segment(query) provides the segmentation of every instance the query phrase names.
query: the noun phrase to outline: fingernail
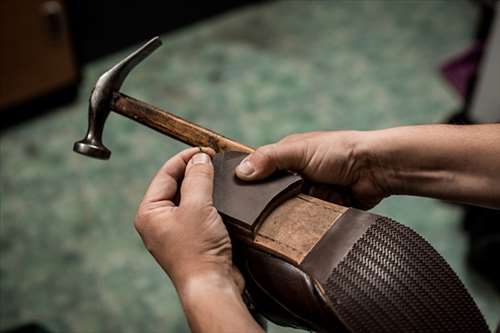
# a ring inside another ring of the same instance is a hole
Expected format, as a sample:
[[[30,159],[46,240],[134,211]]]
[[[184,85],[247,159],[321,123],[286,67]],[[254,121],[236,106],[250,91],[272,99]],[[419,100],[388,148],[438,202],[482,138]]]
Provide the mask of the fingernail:
[[[206,164],[210,163],[210,157],[208,154],[204,153],[196,153],[192,158],[192,163],[195,164]]]
[[[239,164],[237,168],[238,173],[245,176],[250,176],[255,170],[252,164],[247,160],[245,160]]]

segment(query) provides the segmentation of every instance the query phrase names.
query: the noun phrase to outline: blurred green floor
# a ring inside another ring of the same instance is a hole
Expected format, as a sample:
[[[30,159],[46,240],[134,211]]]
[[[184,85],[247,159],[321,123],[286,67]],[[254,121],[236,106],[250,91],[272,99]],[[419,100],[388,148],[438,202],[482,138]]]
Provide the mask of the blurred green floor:
[[[468,1],[417,1],[291,2],[268,3],[246,8],[163,37],[164,46],[130,75],[123,89],[126,93],[162,107],[248,144],[256,146],[274,141],[289,133],[313,130],[374,129],[398,125],[439,122],[460,105],[459,101],[438,77],[436,67],[441,61],[469,46],[477,13]],[[131,50],[124,51],[84,67],[84,78],[79,99],[74,103],[44,117],[11,129],[1,135],[0,329],[28,321],[39,321],[55,332],[188,332],[174,289],[142,245],[132,226],[132,220],[139,201],[152,175],[167,158],[181,149],[182,145],[113,114],[105,130],[105,142],[114,154],[109,162],[91,160],[71,152],[72,143],[85,133],[88,92],[98,76]],[[401,197],[387,200],[375,210],[413,227],[431,242],[459,274],[493,327],[500,318],[500,301],[497,293],[464,265],[465,239],[460,230],[458,209],[433,200]],[[273,327],[272,332],[289,331]]]

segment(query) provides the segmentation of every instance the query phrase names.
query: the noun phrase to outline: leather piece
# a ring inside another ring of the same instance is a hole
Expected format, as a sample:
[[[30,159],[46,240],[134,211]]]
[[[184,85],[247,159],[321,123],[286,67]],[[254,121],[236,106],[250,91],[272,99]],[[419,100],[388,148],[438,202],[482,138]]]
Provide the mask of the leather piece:
[[[376,220],[379,216],[355,209],[350,208],[339,218],[318,242],[304,259],[299,267],[310,274],[322,284],[326,283],[329,276],[332,271],[342,260],[348,253],[356,242]]]
[[[230,151],[216,154],[213,159],[214,169],[214,188],[213,195],[214,205],[223,218],[226,223],[232,223],[249,232],[253,233],[257,227],[273,209],[286,200],[300,193],[303,182],[302,177],[286,172],[279,172],[263,181],[249,182],[245,182],[237,178],[234,173],[237,166],[248,154],[240,152]]]
[[[321,332],[334,332],[339,333],[348,331],[336,317],[317,291],[313,281],[299,268],[281,259],[257,249],[242,247],[236,247],[237,264],[245,279],[247,290],[254,305],[265,317],[279,325]]]

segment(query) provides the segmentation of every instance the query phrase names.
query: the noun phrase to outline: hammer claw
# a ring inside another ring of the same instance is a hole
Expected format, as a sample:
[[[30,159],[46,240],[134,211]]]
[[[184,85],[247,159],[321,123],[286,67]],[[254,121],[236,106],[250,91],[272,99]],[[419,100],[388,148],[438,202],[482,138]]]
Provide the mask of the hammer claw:
[[[104,146],[102,139],[102,134],[105,121],[111,110],[111,102],[113,97],[113,93],[118,92],[130,71],[161,45],[160,39],[155,37],[103,74],[98,80],[91,94],[89,102],[89,109],[88,128],[86,136],[81,140],[74,144],[73,149],[76,152],[88,156],[100,159],[108,159],[112,153]]]

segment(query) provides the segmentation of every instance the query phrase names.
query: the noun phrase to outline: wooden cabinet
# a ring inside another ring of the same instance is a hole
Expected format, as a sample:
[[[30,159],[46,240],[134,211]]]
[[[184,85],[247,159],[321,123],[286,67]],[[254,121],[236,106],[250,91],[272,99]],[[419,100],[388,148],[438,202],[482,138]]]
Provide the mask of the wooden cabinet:
[[[75,83],[79,78],[64,1],[60,0],[0,0],[0,109],[7,108],[53,92]]]

